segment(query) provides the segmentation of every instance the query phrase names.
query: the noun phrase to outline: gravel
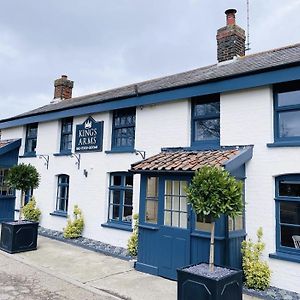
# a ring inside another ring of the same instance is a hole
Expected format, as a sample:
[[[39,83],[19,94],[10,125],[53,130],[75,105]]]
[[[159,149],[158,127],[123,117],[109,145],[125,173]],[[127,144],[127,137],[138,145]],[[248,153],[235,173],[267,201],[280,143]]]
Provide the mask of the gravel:
[[[214,267],[214,271],[212,272],[210,272],[208,264],[202,263],[203,264],[199,264],[185,268],[183,270],[193,274],[203,276],[214,279],[218,279],[236,273],[236,271],[234,270],[229,269],[221,267],[215,266]]]
[[[42,237],[43,236],[57,240],[74,245],[90,250],[97,252],[98,252],[125,260],[129,260],[134,259],[128,253],[127,249],[120,247],[113,246],[102,242],[87,238],[81,237],[74,239],[67,239],[63,237],[63,233],[62,232],[44,228],[43,227],[39,227],[39,233]]]

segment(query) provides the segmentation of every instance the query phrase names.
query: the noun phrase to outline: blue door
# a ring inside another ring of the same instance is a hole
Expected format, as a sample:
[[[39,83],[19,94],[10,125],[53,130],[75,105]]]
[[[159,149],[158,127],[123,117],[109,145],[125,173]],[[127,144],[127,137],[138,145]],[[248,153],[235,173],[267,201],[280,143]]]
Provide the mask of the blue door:
[[[159,229],[159,237],[160,244],[157,249],[157,253],[159,256],[159,261],[158,272],[160,276],[166,277],[172,279],[177,279],[176,269],[190,264],[190,221],[189,223],[190,215],[190,209],[187,203],[187,199],[185,189],[188,183],[187,181],[182,180],[164,179],[163,200],[163,222]]]
[[[15,200],[15,197],[13,196],[0,197],[0,223],[6,221],[13,221],[14,219]]]

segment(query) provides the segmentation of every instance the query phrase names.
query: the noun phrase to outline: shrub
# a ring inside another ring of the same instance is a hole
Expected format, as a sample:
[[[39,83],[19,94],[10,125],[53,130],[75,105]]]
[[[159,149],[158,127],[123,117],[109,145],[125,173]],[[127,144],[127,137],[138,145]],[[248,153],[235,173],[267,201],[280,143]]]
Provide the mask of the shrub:
[[[68,218],[67,222],[67,226],[64,228],[63,232],[63,236],[66,238],[71,238],[69,239],[81,237],[84,226],[84,219],[82,213],[77,204],[76,206],[75,204],[73,212],[74,219],[72,222],[71,218]]]
[[[269,267],[267,263],[261,260],[261,256],[264,249],[265,249],[265,245],[262,241],[263,231],[261,227],[257,230],[257,242],[255,243],[250,239],[242,242],[243,265],[243,269],[246,281],[246,286],[249,288],[264,290],[270,286],[271,272]]]
[[[134,227],[133,232],[128,241],[127,248],[130,255],[136,257],[138,253],[138,214],[134,214],[133,217],[134,223]]]
[[[23,211],[24,218],[27,220],[38,222],[39,222],[41,213],[40,209],[36,207],[36,201],[34,197],[32,197],[28,203],[24,206]]]

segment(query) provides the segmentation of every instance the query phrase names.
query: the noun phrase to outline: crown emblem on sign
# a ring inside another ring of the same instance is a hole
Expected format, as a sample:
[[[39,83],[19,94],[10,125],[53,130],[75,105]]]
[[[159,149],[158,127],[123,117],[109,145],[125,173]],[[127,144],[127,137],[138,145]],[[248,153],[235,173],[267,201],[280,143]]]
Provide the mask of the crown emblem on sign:
[[[87,120],[84,125],[85,129],[90,129],[92,126],[92,122],[89,120]]]

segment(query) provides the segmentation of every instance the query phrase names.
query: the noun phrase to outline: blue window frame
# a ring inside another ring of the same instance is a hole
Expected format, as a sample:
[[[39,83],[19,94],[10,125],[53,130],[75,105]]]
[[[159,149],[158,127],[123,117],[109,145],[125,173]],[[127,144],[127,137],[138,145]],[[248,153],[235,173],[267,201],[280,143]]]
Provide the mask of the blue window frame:
[[[38,123],[33,123],[35,124],[28,124],[26,129],[26,133],[25,150],[24,155],[34,156],[36,155],[37,137],[38,127]]]
[[[133,203],[132,204],[133,196],[133,175],[129,173],[113,173],[110,175],[109,198],[109,209],[108,218],[109,222],[121,223],[125,225],[131,226],[132,219],[132,215]]]
[[[72,138],[73,118],[64,118],[66,119],[62,119],[61,126],[61,133],[60,152],[63,153],[71,153],[72,147]]]
[[[192,135],[191,140],[192,146],[202,149],[217,148],[220,144],[220,104],[219,95],[213,95],[208,97],[198,97],[192,100],[192,128],[191,133]]]
[[[65,213],[66,214],[68,210],[69,190],[69,176],[65,174],[62,174],[57,177],[58,178],[57,185],[57,192],[56,207],[56,211],[61,213]]]
[[[117,149],[127,150],[131,150],[134,148],[135,138],[135,133],[136,109],[134,108],[127,109],[117,110],[113,112],[112,133],[112,150]]]
[[[284,85],[276,86],[274,88],[274,142],[287,142],[300,141],[300,81],[295,83],[288,83]]]
[[[14,194],[14,190],[12,188],[8,187],[5,180],[7,176],[8,172],[8,169],[6,169],[0,168],[0,197],[7,196],[13,196]]]
[[[300,236],[300,174],[293,175],[286,175],[280,176],[276,178],[276,195],[275,199],[276,203],[276,246],[277,252],[281,252],[300,255],[300,249],[296,248],[295,239]]]

